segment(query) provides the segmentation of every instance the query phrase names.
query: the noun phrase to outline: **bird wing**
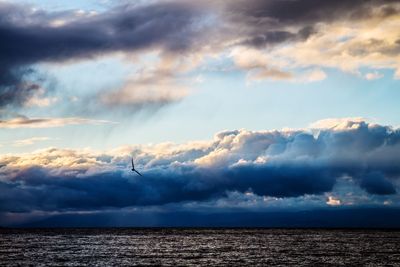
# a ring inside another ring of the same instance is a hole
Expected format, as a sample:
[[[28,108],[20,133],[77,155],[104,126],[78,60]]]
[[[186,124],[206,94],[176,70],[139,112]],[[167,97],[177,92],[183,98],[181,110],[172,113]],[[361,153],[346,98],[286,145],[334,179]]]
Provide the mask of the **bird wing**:
[[[134,169],[134,166],[133,157],[131,161],[132,163],[132,169]]]
[[[133,170],[139,175],[142,176],[142,174],[140,174],[137,170]]]

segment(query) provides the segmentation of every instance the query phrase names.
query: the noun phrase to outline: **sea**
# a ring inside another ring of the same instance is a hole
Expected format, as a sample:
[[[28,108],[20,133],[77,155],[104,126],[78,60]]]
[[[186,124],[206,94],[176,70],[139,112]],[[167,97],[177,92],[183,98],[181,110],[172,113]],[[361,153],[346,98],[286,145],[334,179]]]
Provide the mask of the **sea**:
[[[94,228],[82,229],[67,228],[69,229],[0,229],[0,266],[400,266],[400,230],[333,229],[229,229],[217,228],[213,229],[177,228],[114,228],[98,229]]]

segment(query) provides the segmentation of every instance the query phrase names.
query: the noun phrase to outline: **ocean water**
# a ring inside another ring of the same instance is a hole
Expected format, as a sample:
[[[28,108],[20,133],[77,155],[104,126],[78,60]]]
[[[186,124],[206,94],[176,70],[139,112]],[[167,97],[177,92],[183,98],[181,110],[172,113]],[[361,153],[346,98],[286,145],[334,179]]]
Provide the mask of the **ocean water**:
[[[30,229],[22,230],[0,229],[0,266],[7,266],[144,266],[158,265],[165,266],[242,266],[376,266],[400,266],[400,231],[366,230],[268,229],[125,229]]]

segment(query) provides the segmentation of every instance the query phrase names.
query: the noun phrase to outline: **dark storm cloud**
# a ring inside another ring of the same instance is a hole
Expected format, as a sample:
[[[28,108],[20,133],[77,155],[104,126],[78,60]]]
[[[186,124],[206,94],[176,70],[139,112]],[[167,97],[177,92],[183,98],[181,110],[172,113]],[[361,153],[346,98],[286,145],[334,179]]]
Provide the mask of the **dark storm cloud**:
[[[188,5],[177,4],[169,3],[138,7],[121,7],[106,13],[77,19],[60,26],[50,26],[51,21],[44,20],[20,25],[6,21],[2,21],[0,36],[2,40],[0,48],[3,54],[1,62],[12,64],[26,64],[39,61],[55,61],[89,57],[104,52],[133,50],[156,45],[172,51],[177,50],[183,50],[190,46],[190,36],[195,33],[193,28],[196,16],[196,12]]]
[[[349,20],[356,20],[365,19],[374,16],[386,17],[397,14],[398,10],[393,4],[400,2],[397,0],[361,0],[345,1],[327,0],[323,1],[315,0],[268,0],[270,1],[259,0],[239,1],[232,1],[228,6],[226,14],[236,18],[240,18],[239,22],[245,24],[251,24],[261,26],[277,26],[281,27],[287,25],[313,25],[320,22],[327,22]]]
[[[230,23],[235,32],[241,32],[243,40],[241,44],[256,46],[256,47],[275,44],[285,42],[300,41],[305,40],[313,34],[318,33],[318,23],[328,23],[336,21],[351,21],[367,19],[373,17],[378,17],[382,18],[398,14],[400,7],[392,5],[400,2],[397,0],[362,0],[346,1],[328,0],[324,1],[316,0],[239,0],[229,2],[225,7],[224,12],[224,16]]]
[[[227,192],[232,191],[245,192],[252,189],[255,194],[280,197],[298,196],[306,194],[319,194],[331,190],[335,180],[333,176],[326,176],[311,168],[293,167],[289,166],[281,167],[267,167],[259,168],[250,166],[245,168],[239,168],[213,170],[192,167],[185,170],[172,169],[167,171],[155,170],[145,172],[143,177],[136,177],[117,171],[91,175],[83,178],[54,175],[50,174],[48,170],[38,167],[32,167],[18,172],[12,181],[0,183],[0,211],[24,212],[32,210],[43,210],[47,211],[60,210],[93,210],[111,207],[118,207],[158,205],[191,201],[204,201],[226,197]]]
[[[255,32],[253,37],[249,37],[244,41],[240,44],[247,45],[257,47],[261,47],[267,44],[277,44],[288,41],[300,41],[305,40],[317,31],[311,26],[306,26],[294,33],[287,31],[281,30],[262,32],[259,33]]]
[[[0,14],[4,14],[0,20],[0,106],[11,105],[19,105],[25,102],[38,85],[30,85],[22,80],[30,70],[29,65],[40,62],[57,62],[78,59],[88,59],[101,54],[122,51],[134,51],[140,49],[159,48],[171,52],[180,52],[186,50],[192,45],[193,37],[201,29],[198,25],[200,14],[192,5],[181,3],[166,2],[142,6],[134,6],[126,5],[95,16],[85,16],[72,13],[55,15],[41,11],[33,12],[31,9],[5,3],[0,3]],[[74,19],[58,26],[51,26],[52,20],[57,19],[64,20],[68,15]]]
[[[25,74],[31,71],[27,68],[11,68],[3,65],[1,69],[5,72],[0,73],[0,107],[16,106],[20,106],[26,102],[39,90],[40,86],[39,84],[21,81]]]
[[[396,14],[396,8],[387,4],[399,3],[399,0],[358,0],[346,1],[326,0],[322,1],[316,0],[246,0],[242,1],[232,1],[230,6],[231,10],[249,21],[260,22],[270,21],[271,25],[278,24],[287,24],[294,25],[297,23],[305,24],[309,23],[326,22],[343,19],[351,19],[353,20],[366,18],[372,15],[376,8],[380,8],[378,16],[388,16]]]
[[[388,180],[385,177],[382,173],[376,172],[372,172],[364,175],[361,179],[361,187],[365,189],[368,193],[381,195],[394,194],[396,193],[396,190],[393,184]]]
[[[80,154],[72,150],[61,150],[53,149],[23,157],[3,157],[0,162],[4,166],[0,170],[0,211],[24,212],[32,210],[56,211],[63,210],[93,210],[137,206],[162,205],[170,203],[200,202],[225,198],[229,192],[239,192],[244,193],[250,191],[259,196],[268,196],[281,198],[323,194],[332,191],[338,179],[348,177],[369,195],[390,195],[397,194],[398,180],[400,176],[400,131],[388,127],[360,122],[350,121],[338,128],[321,130],[317,136],[306,131],[266,132],[230,131],[219,133],[214,141],[206,146],[198,147],[187,146],[168,153],[157,150],[153,152],[145,152],[139,149],[133,150],[139,166],[145,163],[146,168],[140,167],[144,177],[135,176],[125,169],[130,160],[130,156],[124,157],[108,155],[98,155]],[[62,167],[55,167],[52,163],[57,164],[63,162]]]

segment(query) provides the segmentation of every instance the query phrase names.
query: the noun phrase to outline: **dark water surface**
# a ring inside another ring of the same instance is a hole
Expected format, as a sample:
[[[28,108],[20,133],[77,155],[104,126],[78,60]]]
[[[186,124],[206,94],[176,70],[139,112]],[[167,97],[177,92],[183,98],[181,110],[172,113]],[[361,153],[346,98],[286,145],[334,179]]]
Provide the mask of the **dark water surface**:
[[[361,230],[273,229],[125,229],[38,229],[20,230],[0,229],[0,266],[38,266],[45,265],[68,266],[124,266],[147,265],[180,266],[204,265],[215,266],[236,266],[240,265],[255,266],[285,266],[289,265],[306,266],[400,266],[400,231]]]

